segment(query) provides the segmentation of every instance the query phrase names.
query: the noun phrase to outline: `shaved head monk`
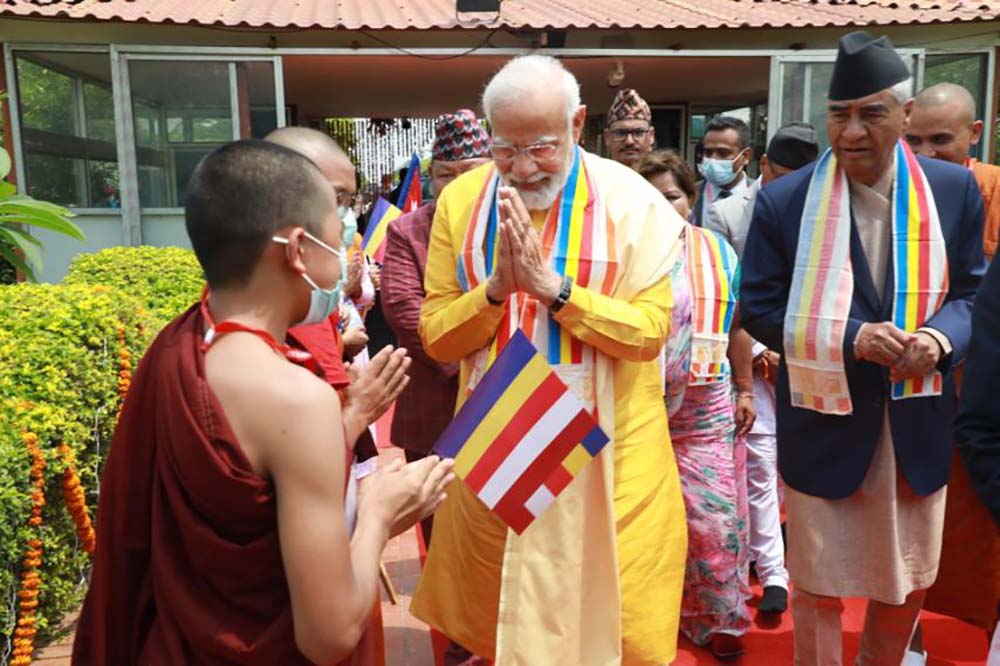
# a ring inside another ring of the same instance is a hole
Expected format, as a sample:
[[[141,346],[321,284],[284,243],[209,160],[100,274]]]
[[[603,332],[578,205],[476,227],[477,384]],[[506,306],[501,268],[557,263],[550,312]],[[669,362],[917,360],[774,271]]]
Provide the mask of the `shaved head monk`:
[[[984,121],[976,118],[976,106],[973,96],[964,87],[951,83],[941,83],[926,88],[916,96],[905,134],[906,139],[915,153],[965,166],[972,171],[984,200],[985,214],[983,245],[986,256],[991,260],[995,254],[1000,236],[1000,167],[978,161],[969,154],[973,147],[979,144],[983,133]]]
[[[315,129],[303,127],[283,127],[270,133],[265,140],[287,147],[309,158],[319,169],[324,178],[337,195],[337,212],[343,226],[342,235],[345,247],[350,247],[357,230],[352,204],[356,183],[355,168],[349,157],[331,137]],[[349,382],[343,363],[343,343],[338,329],[340,313],[334,312],[328,320],[315,324],[292,327],[289,332],[290,338],[312,354],[326,375],[327,380],[336,388],[345,388]]]
[[[449,464],[432,457],[405,467],[399,463],[381,469],[362,483],[355,522],[344,509],[349,449],[344,436],[348,418],[366,419],[386,408],[406,383],[407,358],[403,350],[375,357],[379,370],[367,394],[367,412],[343,413],[336,391],[313,373],[314,359],[284,343],[290,325],[322,321],[337,306],[344,277],[342,235],[335,194],[314,164],[296,151],[268,142],[249,140],[225,145],[204,158],[189,182],[185,213],[187,231],[208,283],[205,297],[163,330],[143,358],[126,399],[102,477],[96,559],[74,646],[73,664],[352,664],[382,664],[380,645],[364,643],[376,596],[380,553],[388,540],[434,510],[443,498],[442,489],[452,478]]]
[[[342,225],[341,237],[345,248],[351,248],[357,235],[358,227],[353,207],[356,190],[356,170],[348,155],[335,140],[323,132],[307,127],[284,127],[269,133],[266,140],[289,148],[305,156],[315,164],[336,197],[338,217]],[[337,307],[329,317],[319,322],[295,326],[288,331],[289,340],[312,355],[327,381],[335,388],[342,391],[341,397],[348,412],[362,399],[370,381],[372,370],[367,365],[359,371],[356,381],[352,382],[343,363],[344,350],[364,346],[368,340],[363,328],[348,329],[340,335],[341,317]],[[359,462],[377,455],[374,439],[365,432],[368,424],[348,419],[348,442],[357,441],[356,457]],[[357,297],[361,290],[363,254],[357,251],[349,258],[348,277],[343,289],[345,297]]]

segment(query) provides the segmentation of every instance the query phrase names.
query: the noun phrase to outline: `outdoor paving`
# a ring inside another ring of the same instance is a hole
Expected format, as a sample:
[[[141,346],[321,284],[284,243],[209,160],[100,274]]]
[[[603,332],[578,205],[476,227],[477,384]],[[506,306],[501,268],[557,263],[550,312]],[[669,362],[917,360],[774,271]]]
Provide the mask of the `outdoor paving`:
[[[382,611],[385,630],[386,664],[394,666],[434,666],[430,634],[427,627],[409,614],[409,606],[420,572],[419,551],[415,529],[411,530],[390,541],[384,552],[383,561],[397,593],[399,604],[393,607],[382,587]],[[36,663],[46,666],[70,666],[72,639],[72,634],[65,640],[36,652]],[[398,449],[382,449],[381,456],[385,459],[384,464],[397,457],[402,458],[402,452]]]

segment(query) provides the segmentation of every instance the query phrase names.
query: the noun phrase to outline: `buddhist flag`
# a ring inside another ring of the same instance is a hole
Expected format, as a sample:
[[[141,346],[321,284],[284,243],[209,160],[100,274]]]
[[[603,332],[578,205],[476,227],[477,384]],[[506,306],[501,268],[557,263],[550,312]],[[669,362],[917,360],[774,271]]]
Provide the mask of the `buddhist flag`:
[[[390,222],[402,214],[401,210],[380,197],[376,202],[371,212],[362,243],[366,255],[378,263],[382,263],[386,248],[386,238],[387,228]]]
[[[487,506],[518,534],[522,533],[556,498],[610,440],[579,399],[571,392],[523,333],[517,330],[436,444],[437,454],[455,459],[454,471]]]
[[[411,158],[407,172],[402,181],[399,195],[395,206],[405,213],[411,212],[422,206],[422,196],[420,176],[420,160],[418,155],[414,153]]]

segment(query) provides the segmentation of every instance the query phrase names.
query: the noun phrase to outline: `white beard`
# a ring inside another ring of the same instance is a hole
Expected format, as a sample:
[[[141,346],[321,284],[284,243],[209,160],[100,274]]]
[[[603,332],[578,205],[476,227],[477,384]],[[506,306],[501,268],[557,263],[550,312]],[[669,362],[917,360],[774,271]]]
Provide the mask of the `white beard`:
[[[529,178],[527,182],[549,181],[538,190],[528,191],[518,187],[520,181],[516,181],[508,174],[502,176],[502,181],[505,186],[514,187],[518,192],[526,208],[530,211],[548,211],[555,202],[565,185],[568,175],[573,163],[575,145],[570,145],[563,169],[557,174],[544,173],[540,172]]]

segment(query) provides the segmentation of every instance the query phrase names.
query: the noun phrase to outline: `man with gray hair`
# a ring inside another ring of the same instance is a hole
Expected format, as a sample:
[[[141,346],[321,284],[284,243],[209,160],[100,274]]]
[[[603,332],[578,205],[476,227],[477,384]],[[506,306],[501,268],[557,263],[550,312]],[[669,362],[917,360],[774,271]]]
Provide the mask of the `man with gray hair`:
[[[983,210],[978,188],[968,169],[915,155],[901,138],[912,103],[908,68],[887,38],[856,31],[841,38],[830,87],[827,125],[831,146],[815,164],[781,178],[759,192],[744,255],[740,309],[741,322],[753,337],[781,355],[776,392],[779,469],[785,483],[796,666],[841,665],[841,597],[863,597],[869,600],[857,664],[865,666],[902,664],[927,589],[937,576],[955,409],[954,369],[964,360],[969,341],[971,303],[984,271],[981,241]]]
[[[420,331],[426,353],[442,362],[460,362],[459,403],[474,389],[505,341],[521,331],[598,422],[611,441],[576,473],[522,534],[515,534],[461,482],[453,485],[434,525],[434,542],[411,607],[416,616],[497,666],[546,664],[658,666],[675,660],[687,541],[679,476],[669,439],[658,355],[668,335],[672,297],[668,273],[678,252],[683,221],[665,199],[632,168],[585,152],[578,145],[586,116],[576,80],[556,59],[535,55],[514,59],[496,74],[483,93],[483,108],[493,130],[493,162],[456,178],[440,195],[429,243]],[[549,409],[542,399],[535,406],[539,420]]]

